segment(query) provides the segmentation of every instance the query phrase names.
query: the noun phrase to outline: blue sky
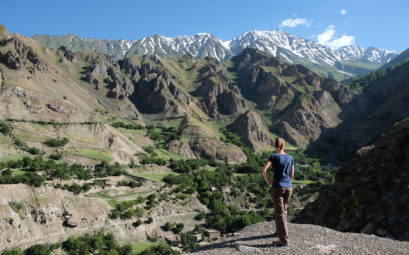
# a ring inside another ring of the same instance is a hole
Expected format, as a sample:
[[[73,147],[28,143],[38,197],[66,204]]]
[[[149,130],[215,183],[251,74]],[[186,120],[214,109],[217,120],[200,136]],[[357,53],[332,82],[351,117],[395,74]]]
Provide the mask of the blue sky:
[[[1,7],[0,24],[4,24],[10,32],[31,36],[37,34],[45,34],[60,35],[70,33],[74,33],[82,37],[97,38],[112,40],[124,39],[134,40],[154,34],[160,34],[165,36],[174,37],[180,35],[190,35],[202,32],[211,33],[223,40],[229,40],[251,30],[272,30],[279,28],[283,30],[334,48],[350,44],[367,47],[371,46],[402,51],[409,48],[409,1],[401,0],[378,1],[358,0],[351,1],[347,0],[338,1],[332,0],[291,1],[259,0],[246,1],[242,0],[211,0],[205,1],[183,0],[108,1],[104,0],[94,1],[88,0],[76,1],[41,0],[33,1],[2,0]]]

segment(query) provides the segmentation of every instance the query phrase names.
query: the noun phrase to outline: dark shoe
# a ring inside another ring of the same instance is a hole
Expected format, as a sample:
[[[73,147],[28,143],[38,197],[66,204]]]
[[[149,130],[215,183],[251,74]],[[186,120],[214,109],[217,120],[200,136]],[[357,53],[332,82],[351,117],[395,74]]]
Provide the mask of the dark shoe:
[[[281,241],[273,241],[273,246],[276,247],[283,247],[288,246],[288,244],[280,242]]]

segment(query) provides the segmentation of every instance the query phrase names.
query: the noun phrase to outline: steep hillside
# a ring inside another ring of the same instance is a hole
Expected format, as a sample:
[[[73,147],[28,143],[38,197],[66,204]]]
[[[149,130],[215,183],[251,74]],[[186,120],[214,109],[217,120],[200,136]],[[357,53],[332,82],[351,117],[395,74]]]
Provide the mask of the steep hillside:
[[[361,78],[346,85],[354,90],[356,95],[350,102],[344,105],[343,110],[338,116],[343,122],[335,128],[327,129],[316,143],[310,145],[312,149],[335,153],[341,159],[345,160],[352,156],[350,153],[355,151],[363,146],[367,146],[372,144],[396,122],[408,117],[409,115],[409,107],[408,103],[409,93],[408,87],[409,81],[409,62],[386,70],[380,70],[367,76]]]
[[[355,158],[339,169],[333,185],[320,195],[316,201],[308,205],[297,217],[294,221],[300,223],[316,224],[336,229],[337,231],[359,232],[404,240],[409,240],[408,226],[409,220],[409,196],[408,192],[409,174],[408,170],[409,158],[409,118],[397,123],[374,145],[360,149]]]
[[[231,60],[234,64],[233,70],[237,73],[238,81],[238,85],[247,99],[254,101],[261,112],[268,115],[271,122],[271,129],[279,135],[284,137],[289,141],[297,146],[304,147],[311,142],[319,138],[322,131],[329,128],[337,126],[340,122],[338,115],[341,111],[340,106],[347,103],[351,100],[352,95],[349,90],[332,79],[323,78],[301,65],[291,65],[284,63],[273,57],[252,48],[248,48]]]
[[[404,51],[396,57],[394,58],[389,62],[383,65],[380,69],[386,69],[395,66],[399,64],[403,64],[409,61],[409,49],[408,49]]]

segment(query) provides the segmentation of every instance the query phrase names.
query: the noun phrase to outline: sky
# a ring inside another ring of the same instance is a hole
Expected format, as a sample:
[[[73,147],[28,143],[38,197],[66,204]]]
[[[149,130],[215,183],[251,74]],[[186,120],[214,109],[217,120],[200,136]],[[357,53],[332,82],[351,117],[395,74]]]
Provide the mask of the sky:
[[[73,33],[82,37],[115,40],[123,39],[134,40],[155,34],[171,37],[201,33],[211,33],[225,42],[252,30],[270,30],[279,29],[322,44],[335,49],[345,45],[370,46],[392,50],[402,51],[409,48],[409,0],[372,1],[366,0],[302,0],[246,0],[209,0],[205,1],[191,0],[159,0],[109,1],[73,0],[69,1],[49,0],[1,0],[0,21],[11,33],[18,33],[29,37],[38,34],[60,35]]]

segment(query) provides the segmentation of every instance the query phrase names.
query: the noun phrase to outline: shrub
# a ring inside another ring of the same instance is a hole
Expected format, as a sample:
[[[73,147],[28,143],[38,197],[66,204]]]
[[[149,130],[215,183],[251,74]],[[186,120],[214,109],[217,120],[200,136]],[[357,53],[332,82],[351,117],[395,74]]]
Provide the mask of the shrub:
[[[23,253],[20,248],[14,248],[10,250],[2,250],[4,251],[0,254],[5,255],[23,255]]]
[[[128,209],[126,212],[121,215],[121,218],[126,219],[130,219],[134,217],[135,215],[135,211],[132,209]]]
[[[172,223],[168,222],[166,222],[166,224],[164,226],[164,230],[167,231],[171,231],[173,226]]]
[[[175,225],[174,232],[176,233],[180,233],[184,228],[184,224],[182,223],[178,223]]]
[[[28,150],[29,153],[35,155],[40,155],[45,153],[43,152],[39,149],[35,147],[30,147]]]
[[[1,133],[6,136],[10,134],[12,130],[10,125],[6,122],[4,121],[0,121],[0,133]]]
[[[55,160],[61,160],[63,155],[60,153],[55,153],[50,155],[49,154],[49,158]]]
[[[133,223],[133,226],[136,227],[140,226],[142,224],[142,220],[140,219],[137,220],[137,221]]]

